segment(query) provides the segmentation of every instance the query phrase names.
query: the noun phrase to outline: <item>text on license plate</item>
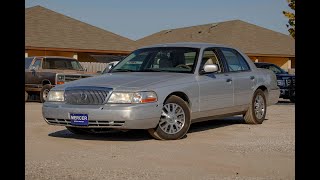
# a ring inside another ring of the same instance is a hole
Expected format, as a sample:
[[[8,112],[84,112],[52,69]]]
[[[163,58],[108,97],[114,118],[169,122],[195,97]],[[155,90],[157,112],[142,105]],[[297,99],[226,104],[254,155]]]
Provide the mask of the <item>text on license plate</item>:
[[[88,114],[71,114],[70,112],[70,116],[71,124],[74,125],[83,126],[87,126],[88,124]]]

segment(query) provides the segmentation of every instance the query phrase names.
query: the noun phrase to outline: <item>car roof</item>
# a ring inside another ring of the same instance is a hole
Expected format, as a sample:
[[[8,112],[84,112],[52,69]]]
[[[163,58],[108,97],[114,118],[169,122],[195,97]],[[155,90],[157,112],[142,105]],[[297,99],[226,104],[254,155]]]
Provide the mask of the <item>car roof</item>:
[[[183,47],[200,48],[217,47],[219,47],[234,48],[226,45],[210,43],[194,42],[178,42],[176,43],[170,43],[156,44],[148,46],[145,46],[138,49],[140,49],[144,48],[159,47]]]

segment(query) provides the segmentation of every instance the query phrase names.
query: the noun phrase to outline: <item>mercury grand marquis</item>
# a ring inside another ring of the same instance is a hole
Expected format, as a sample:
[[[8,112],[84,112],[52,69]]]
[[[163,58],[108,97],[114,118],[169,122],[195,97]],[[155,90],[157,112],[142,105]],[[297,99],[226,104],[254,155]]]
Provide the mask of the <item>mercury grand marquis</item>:
[[[146,129],[154,139],[165,140],[175,140],[184,137],[188,131],[192,123],[196,122],[237,115],[243,115],[244,122],[248,124],[260,124],[264,121],[268,106],[276,103],[280,93],[275,75],[272,71],[265,69],[258,69],[250,59],[238,49],[223,45],[202,43],[170,43],[144,47],[134,51],[103,75],[78,80],[54,87],[48,95],[48,100],[41,106],[44,119],[48,124],[64,126],[74,134],[98,133],[108,129]]]

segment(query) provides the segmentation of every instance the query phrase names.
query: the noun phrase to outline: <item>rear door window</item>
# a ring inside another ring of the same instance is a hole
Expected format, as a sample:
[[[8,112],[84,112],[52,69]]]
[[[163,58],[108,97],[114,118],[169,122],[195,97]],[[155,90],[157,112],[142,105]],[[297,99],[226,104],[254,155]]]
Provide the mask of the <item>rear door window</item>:
[[[249,66],[244,58],[236,51],[232,49],[228,48],[221,48],[221,50],[226,60],[228,67],[228,68],[230,72],[245,71],[250,70]]]

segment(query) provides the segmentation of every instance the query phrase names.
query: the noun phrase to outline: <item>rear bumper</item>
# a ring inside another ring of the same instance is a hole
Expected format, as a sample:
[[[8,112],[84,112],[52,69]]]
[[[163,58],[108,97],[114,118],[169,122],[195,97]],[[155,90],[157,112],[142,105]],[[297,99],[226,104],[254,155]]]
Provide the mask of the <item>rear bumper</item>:
[[[269,106],[277,103],[279,99],[280,93],[280,89],[273,89],[269,91],[268,96],[268,101],[267,105]]]
[[[42,112],[44,119],[48,124],[52,125],[69,126],[73,127],[90,128],[106,128],[129,129],[148,129],[156,127],[160,119],[161,111],[161,107],[156,103],[141,104],[131,105],[124,105],[114,104],[97,106],[93,105],[88,106],[80,105],[54,104],[55,103],[44,103],[42,108]],[[71,124],[70,117],[71,113],[88,114],[89,122],[88,126],[76,126]]]

